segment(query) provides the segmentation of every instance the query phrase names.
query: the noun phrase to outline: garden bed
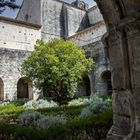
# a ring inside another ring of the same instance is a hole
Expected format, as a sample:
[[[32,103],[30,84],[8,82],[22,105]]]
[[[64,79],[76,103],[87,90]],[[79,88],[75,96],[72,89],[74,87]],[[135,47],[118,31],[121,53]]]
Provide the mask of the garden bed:
[[[92,99],[77,99],[70,102],[69,105],[65,105],[60,107],[55,104],[57,103],[42,100],[38,101],[28,101],[30,102],[25,101],[4,103],[4,105],[0,105],[0,140],[99,140],[106,139],[107,134],[112,124],[112,117],[111,100],[108,98],[103,99],[96,96]]]
[[[105,138],[106,138],[107,133],[109,130],[112,124],[112,111],[106,111],[104,112],[92,117],[82,118],[76,118],[70,121],[64,125],[60,125],[55,127],[50,128],[47,130],[38,130],[15,124],[9,124],[1,123],[0,126],[0,139],[5,140],[101,140]]]

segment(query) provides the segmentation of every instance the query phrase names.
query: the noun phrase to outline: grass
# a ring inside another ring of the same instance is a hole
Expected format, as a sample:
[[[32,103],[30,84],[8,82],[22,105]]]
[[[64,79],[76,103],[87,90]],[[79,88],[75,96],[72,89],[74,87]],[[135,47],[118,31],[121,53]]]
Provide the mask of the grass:
[[[27,110],[30,111],[37,111],[45,115],[61,115],[59,116],[63,115],[67,117],[69,119],[71,119],[79,115],[81,111],[81,110],[84,106],[82,105],[80,106],[72,106],[68,107],[68,106],[59,107],[49,108],[41,109],[37,109]],[[23,104],[18,103],[14,102],[16,103],[13,102],[6,106],[0,106],[0,120],[3,121],[10,121],[13,120],[14,122],[19,115],[20,114],[25,111],[28,111],[23,108]]]
[[[18,105],[18,106],[13,103],[8,104],[10,105],[5,106],[1,107],[3,106],[0,106],[0,120],[3,121],[7,121],[5,122],[9,121],[8,122],[12,120],[15,120],[19,114],[25,111],[23,107],[24,106]]]

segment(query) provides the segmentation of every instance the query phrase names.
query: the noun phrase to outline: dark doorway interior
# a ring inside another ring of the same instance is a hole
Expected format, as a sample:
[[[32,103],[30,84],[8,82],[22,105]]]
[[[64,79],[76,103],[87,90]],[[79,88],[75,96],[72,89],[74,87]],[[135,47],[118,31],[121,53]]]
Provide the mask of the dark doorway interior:
[[[90,84],[90,80],[88,76],[84,76],[86,77],[83,77],[83,84],[85,91],[85,96],[90,96],[91,94]]]
[[[28,83],[26,82],[25,81],[22,77],[21,79],[19,79],[17,86],[17,98],[28,98],[29,97],[28,88]]]
[[[111,72],[109,71],[105,71],[102,75],[102,79],[107,83],[108,95],[112,95],[112,89],[111,76]]]

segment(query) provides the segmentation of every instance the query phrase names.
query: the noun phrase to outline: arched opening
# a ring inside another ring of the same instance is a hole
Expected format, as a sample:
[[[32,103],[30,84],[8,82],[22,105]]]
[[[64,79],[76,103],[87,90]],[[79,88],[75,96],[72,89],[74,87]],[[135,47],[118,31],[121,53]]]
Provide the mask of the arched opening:
[[[114,112],[113,122],[115,122],[111,128],[108,134],[108,140],[112,140],[116,139],[117,140],[128,139],[132,140],[133,139],[140,139],[140,135],[139,126],[140,126],[138,118],[140,118],[140,111],[139,104],[140,98],[139,94],[140,82],[140,70],[139,66],[140,56],[140,28],[140,15],[136,16],[140,11],[140,0],[96,0],[100,10],[104,17],[107,28],[108,33],[102,38],[107,49],[108,57],[110,61],[110,65],[112,77],[113,89],[114,89],[112,99],[113,97],[113,114]],[[107,80],[110,73],[103,75],[102,79]],[[133,18],[133,21],[129,22],[129,17]],[[111,88],[112,86],[107,85]]]
[[[104,72],[103,72],[101,76],[102,80],[106,83],[107,95],[112,95],[112,89],[111,76],[111,72],[110,71],[106,71]]]
[[[81,83],[78,84],[78,94],[76,95],[81,96],[90,96],[91,94],[90,81],[89,77],[88,76],[84,76]]]
[[[20,78],[17,84],[17,98],[20,99],[28,98],[31,99],[33,98],[33,92],[32,83],[31,82],[27,83],[24,78]]]
[[[0,100],[3,100],[4,98],[4,84],[2,79],[0,77]]]
[[[85,90],[85,96],[90,96],[91,92],[90,85],[90,80],[88,76],[84,77],[83,78],[83,82]]]

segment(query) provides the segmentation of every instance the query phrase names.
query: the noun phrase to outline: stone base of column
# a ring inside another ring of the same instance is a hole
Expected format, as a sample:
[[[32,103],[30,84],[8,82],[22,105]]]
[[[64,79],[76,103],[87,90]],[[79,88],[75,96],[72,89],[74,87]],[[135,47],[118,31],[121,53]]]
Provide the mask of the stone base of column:
[[[128,136],[131,132],[132,121],[131,118],[132,114],[133,114],[131,110],[132,110],[133,102],[132,103],[133,99],[131,92],[132,91],[126,90],[121,90],[119,91],[115,90],[114,89],[112,98],[113,108],[113,125],[109,132],[107,137],[108,139],[109,140],[124,140],[124,138]]]

